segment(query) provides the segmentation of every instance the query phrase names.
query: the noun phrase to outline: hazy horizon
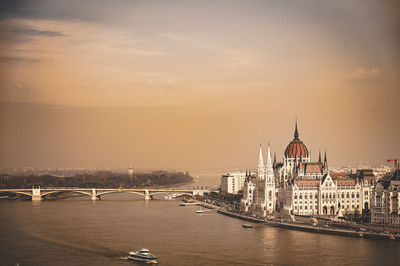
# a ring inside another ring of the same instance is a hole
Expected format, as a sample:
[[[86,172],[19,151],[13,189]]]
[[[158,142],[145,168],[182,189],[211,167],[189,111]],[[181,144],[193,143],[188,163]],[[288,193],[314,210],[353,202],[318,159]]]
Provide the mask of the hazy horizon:
[[[400,157],[399,123],[400,107],[400,5],[398,1],[250,1],[59,1],[41,0],[37,1],[5,1],[0,4],[0,168],[31,166],[37,168],[125,168],[133,160],[137,168],[204,170],[247,168],[255,167],[258,159],[258,145],[270,142],[272,151],[276,152],[278,161],[282,161],[284,149],[293,138],[295,116],[298,118],[300,138],[311,151],[314,161],[326,148],[329,166],[355,165],[367,161],[374,165],[385,164],[387,159]]]

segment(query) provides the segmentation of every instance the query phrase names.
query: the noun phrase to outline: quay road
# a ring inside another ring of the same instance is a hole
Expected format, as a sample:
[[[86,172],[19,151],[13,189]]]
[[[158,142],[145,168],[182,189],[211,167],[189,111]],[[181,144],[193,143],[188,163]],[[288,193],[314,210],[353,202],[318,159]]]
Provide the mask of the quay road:
[[[353,229],[349,229],[339,228],[327,226],[328,227],[317,225],[319,226],[314,226],[302,223],[292,222],[287,222],[280,219],[269,219],[258,217],[254,217],[236,213],[225,209],[223,207],[212,204],[207,203],[202,201],[197,202],[197,204],[207,208],[216,210],[220,214],[234,218],[254,223],[293,230],[315,233],[337,235],[351,237],[371,239],[376,239],[391,240],[400,241],[400,235],[399,231],[395,232],[379,231],[381,232],[365,231],[360,231]],[[362,226],[368,228],[368,225]],[[331,225],[335,226],[334,224]]]
[[[360,232],[352,230],[341,229],[335,228],[327,228],[316,226],[309,226],[311,225],[293,223],[283,222],[273,220],[269,220],[247,216],[242,215],[225,210],[224,211],[222,208],[218,209],[218,213],[235,218],[255,223],[263,224],[271,226],[283,228],[287,229],[317,233],[337,235],[352,237],[374,239],[378,239],[393,240],[400,241],[400,235],[396,234],[385,233],[369,232]]]
[[[62,188],[39,188],[25,189],[0,189],[0,193],[10,193],[26,195],[31,197],[33,201],[39,201],[43,199],[46,195],[53,194],[61,192],[72,192],[90,196],[92,200],[99,200],[101,195],[112,193],[131,193],[140,195],[144,196],[144,200],[149,200],[153,198],[154,195],[158,194],[175,193],[179,195],[184,195],[184,194],[192,196],[195,195],[204,195],[204,193],[208,193],[212,190],[188,189],[175,189],[155,188],[151,189],[143,188],[68,188],[70,187]]]

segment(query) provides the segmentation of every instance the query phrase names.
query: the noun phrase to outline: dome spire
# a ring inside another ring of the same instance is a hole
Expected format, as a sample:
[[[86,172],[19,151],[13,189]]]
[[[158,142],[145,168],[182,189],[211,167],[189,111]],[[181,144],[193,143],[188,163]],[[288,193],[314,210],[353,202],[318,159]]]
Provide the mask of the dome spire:
[[[300,138],[299,137],[297,126],[297,117],[296,115],[295,125],[295,129],[294,138],[296,139]]]

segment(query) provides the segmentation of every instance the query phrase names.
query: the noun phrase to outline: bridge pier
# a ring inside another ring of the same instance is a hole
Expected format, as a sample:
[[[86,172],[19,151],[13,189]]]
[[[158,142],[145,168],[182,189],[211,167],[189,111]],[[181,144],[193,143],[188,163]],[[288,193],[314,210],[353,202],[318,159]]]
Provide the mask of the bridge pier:
[[[145,195],[144,193],[145,199],[145,200],[149,200],[152,199],[152,195],[151,197],[150,194],[148,190],[146,188],[145,190]]]
[[[40,191],[40,187],[38,188],[32,188],[32,201],[41,201],[42,199],[41,193]]]
[[[97,196],[96,190],[94,189],[92,189],[92,194],[91,195],[92,201],[100,200],[100,196]]]

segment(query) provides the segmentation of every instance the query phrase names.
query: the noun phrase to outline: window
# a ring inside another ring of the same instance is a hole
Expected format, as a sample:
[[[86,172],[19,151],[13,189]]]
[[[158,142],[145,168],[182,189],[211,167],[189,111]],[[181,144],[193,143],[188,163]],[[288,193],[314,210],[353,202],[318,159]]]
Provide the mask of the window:
[[[315,193],[315,199],[319,198],[318,197],[317,193],[316,195]]]
[[[294,195],[294,199],[297,199],[297,195]]]
[[[349,192],[348,194],[347,192],[346,197],[349,198],[350,196]]]
[[[299,199],[302,199],[302,195],[301,196],[300,194]]]
[[[305,210],[307,210],[307,206],[305,206]]]
[[[307,197],[309,196],[305,195],[305,199],[309,198]]]
[[[299,210],[302,210],[302,206],[298,207],[301,209]]]
[[[354,193],[352,193],[352,198],[354,198]]]
[[[357,193],[356,197],[359,198],[359,193]]]
[[[344,193],[342,191],[341,197],[344,198]]]

